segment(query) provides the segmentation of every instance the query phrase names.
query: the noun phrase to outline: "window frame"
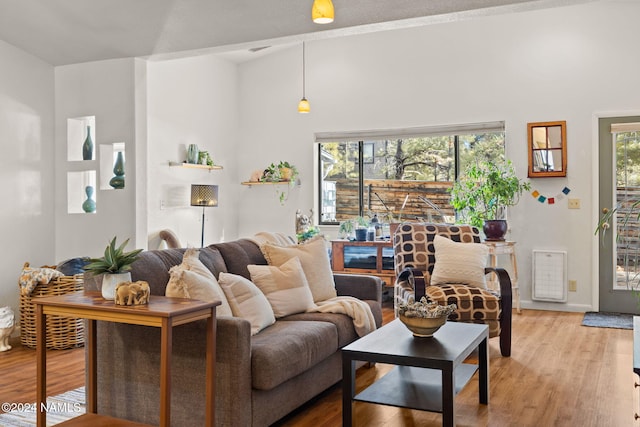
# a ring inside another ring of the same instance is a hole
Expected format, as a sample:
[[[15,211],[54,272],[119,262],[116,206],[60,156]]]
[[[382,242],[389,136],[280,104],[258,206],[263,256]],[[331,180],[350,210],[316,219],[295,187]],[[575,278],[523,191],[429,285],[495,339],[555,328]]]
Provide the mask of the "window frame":
[[[323,180],[322,153],[322,144],[330,142],[349,142],[358,144],[358,208],[359,216],[364,216],[364,164],[364,145],[372,140],[399,139],[442,136],[452,136],[454,140],[454,181],[458,179],[460,172],[460,145],[459,135],[494,133],[501,132],[505,134],[504,145],[506,150],[506,134],[504,121],[491,122],[406,128],[379,130],[335,132],[321,132],[315,133],[315,142],[317,146],[315,167],[317,167],[317,180],[314,187],[317,194],[317,224],[322,225],[339,225],[340,221],[322,221],[323,196],[322,185]]]

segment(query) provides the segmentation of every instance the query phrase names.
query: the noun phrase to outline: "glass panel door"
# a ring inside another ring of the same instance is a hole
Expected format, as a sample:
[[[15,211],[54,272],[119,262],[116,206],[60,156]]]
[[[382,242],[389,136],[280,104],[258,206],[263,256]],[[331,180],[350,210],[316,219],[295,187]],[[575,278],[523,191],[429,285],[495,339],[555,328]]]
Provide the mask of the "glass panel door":
[[[616,244],[614,248],[615,254],[615,263],[616,279],[614,283],[614,289],[632,289],[636,290],[640,288],[640,224],[638,213],[640,206],[640,132],[624,132],[612,134],[615,146],[616,198],[617,214],[615,220]]]
[[[609,222],[609,228],[598,236],[599,261],[599,310],[605,312],[640,313],[637,296],[640,285],[640,270],[637,262],[640,258],[639,244],[640,230],[636,215],[627,216],[636,200],[640,200],[640,146],[637,133],[633,136],[622,130],[612,134],[612,126],[617,127],[621,125],[640,122],[640,116],[614,117],[599,118],[598,141],[599,139],[598,156],[599,169],[598,173],[599,209],[601,213],[617,209],[616,214]],[[640,204],[634,210],[640,212]]]

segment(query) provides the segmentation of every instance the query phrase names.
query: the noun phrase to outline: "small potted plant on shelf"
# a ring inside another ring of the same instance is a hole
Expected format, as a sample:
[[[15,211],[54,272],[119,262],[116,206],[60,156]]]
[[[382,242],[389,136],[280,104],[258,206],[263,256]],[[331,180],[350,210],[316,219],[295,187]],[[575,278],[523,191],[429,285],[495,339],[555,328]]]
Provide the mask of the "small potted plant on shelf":
[[[295,183],[298,176],[298,172],[297,168],[293,165],[286,161],[280,161],[277,166],[280,173],[281,179],[285,181],[289,181],[291,183]]]
[[[451,191],[451,204],[461,216],[459,222],[464,222],[479,227],[483,227],[487,240],[503,241],[507,228],[505,217],[506,207],[516,205],[519,201],[520,195],[525,191],[530,190],[530,184],[518,178],[510,161],[500,162],[481,161],[470,165],[463,173],[459,179],[455,182]]]
[[[211,166],[213,166],[213,161],[208,151],[199,151],[198,156],[198,163],[202,165]]]
[[[295,166],[286,161],[280,161],[278,164],[272,163],[263,171],[260,181],[264,182],[283,183],[287,183],[290,188],[294,187],[297,181],[299,173]],[[287,198],[287,191],[282,191],[277,188],[275,190],[281,204],[284,204]]]
[[[120,246],[116,247],[116,237],[114,237],[106,248],[103,257],[99,258],[91,258],[88,264],[84,267],[85,271],[92,273],[94,275],[103,275],[101,292],[104,299],[113,300],[115,296],[114,294],[116,285],[122,282],[131,281],[131,276],[129,270],[131,270],[131,266],[138,256],[142,251],[142,249],[138,249],[128,252],[123,251],[130,239],[126,239]]]

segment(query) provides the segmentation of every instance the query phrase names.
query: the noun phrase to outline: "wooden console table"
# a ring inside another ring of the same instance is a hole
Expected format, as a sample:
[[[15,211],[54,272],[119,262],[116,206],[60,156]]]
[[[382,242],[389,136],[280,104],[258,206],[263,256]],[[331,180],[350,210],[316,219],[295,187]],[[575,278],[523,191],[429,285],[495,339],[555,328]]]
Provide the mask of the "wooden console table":
[[[97,415],[97,378],[96,321],[103,321],[157,327],[161,328],[160,383],[160,427],[170,427],[171,393],[172,327],[203,319],[207,319],[206,340],[206,426],[214,427],[215,405],[215,365],[216,307],[220,302],[205,302],[193,300],[152,296],[148,305],[128,306],[118,306],[112,301],[102,299],[100,292],[77,292],[59,296],[35,298],[32,300],[36,307],[37,354],[37,427],[46,427],[46,413],[42,409],[46,402],[46,315],[53,315],[88,319],[87,351],[88,356],[87,413],[57,425],[70,427],[77,426],[143,426],[144,424]]]
[[[393,246],[391,241],[387,240],[365,241],[331,240],[332,250],[332,271],[336,273],[345,274],[361,274],[377,276],[383,281],[385,286],[389,287],[393,287],[395,282],[395,275],[393,263]]]
[[[510,241],[483,241],[482,243],[489,247],[489,258],[490,266],[494,268],[497,266],[497,255],[509,255],[513,274],[511,278],[513,294],[513,298],[515,299],[515,305],[517,313],[521,313],[519,288],[518,281],[518,275],[516,255],[516,242]],[[497,287],[497,279],[495,274],[491,274],[491,281],[489,285],[494,291]]]

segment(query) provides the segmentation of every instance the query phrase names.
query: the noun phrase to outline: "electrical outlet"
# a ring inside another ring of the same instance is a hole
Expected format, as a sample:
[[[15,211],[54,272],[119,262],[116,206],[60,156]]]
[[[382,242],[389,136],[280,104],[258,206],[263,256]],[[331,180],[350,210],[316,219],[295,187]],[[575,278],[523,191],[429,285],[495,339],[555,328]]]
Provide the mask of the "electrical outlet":
[[[580,209],[580,199],[568,199],[568,208],[571,209]]]
[[[577,290],[577,280],[569,280],[568,285],[568,290],[572,292],[576,292]]]

